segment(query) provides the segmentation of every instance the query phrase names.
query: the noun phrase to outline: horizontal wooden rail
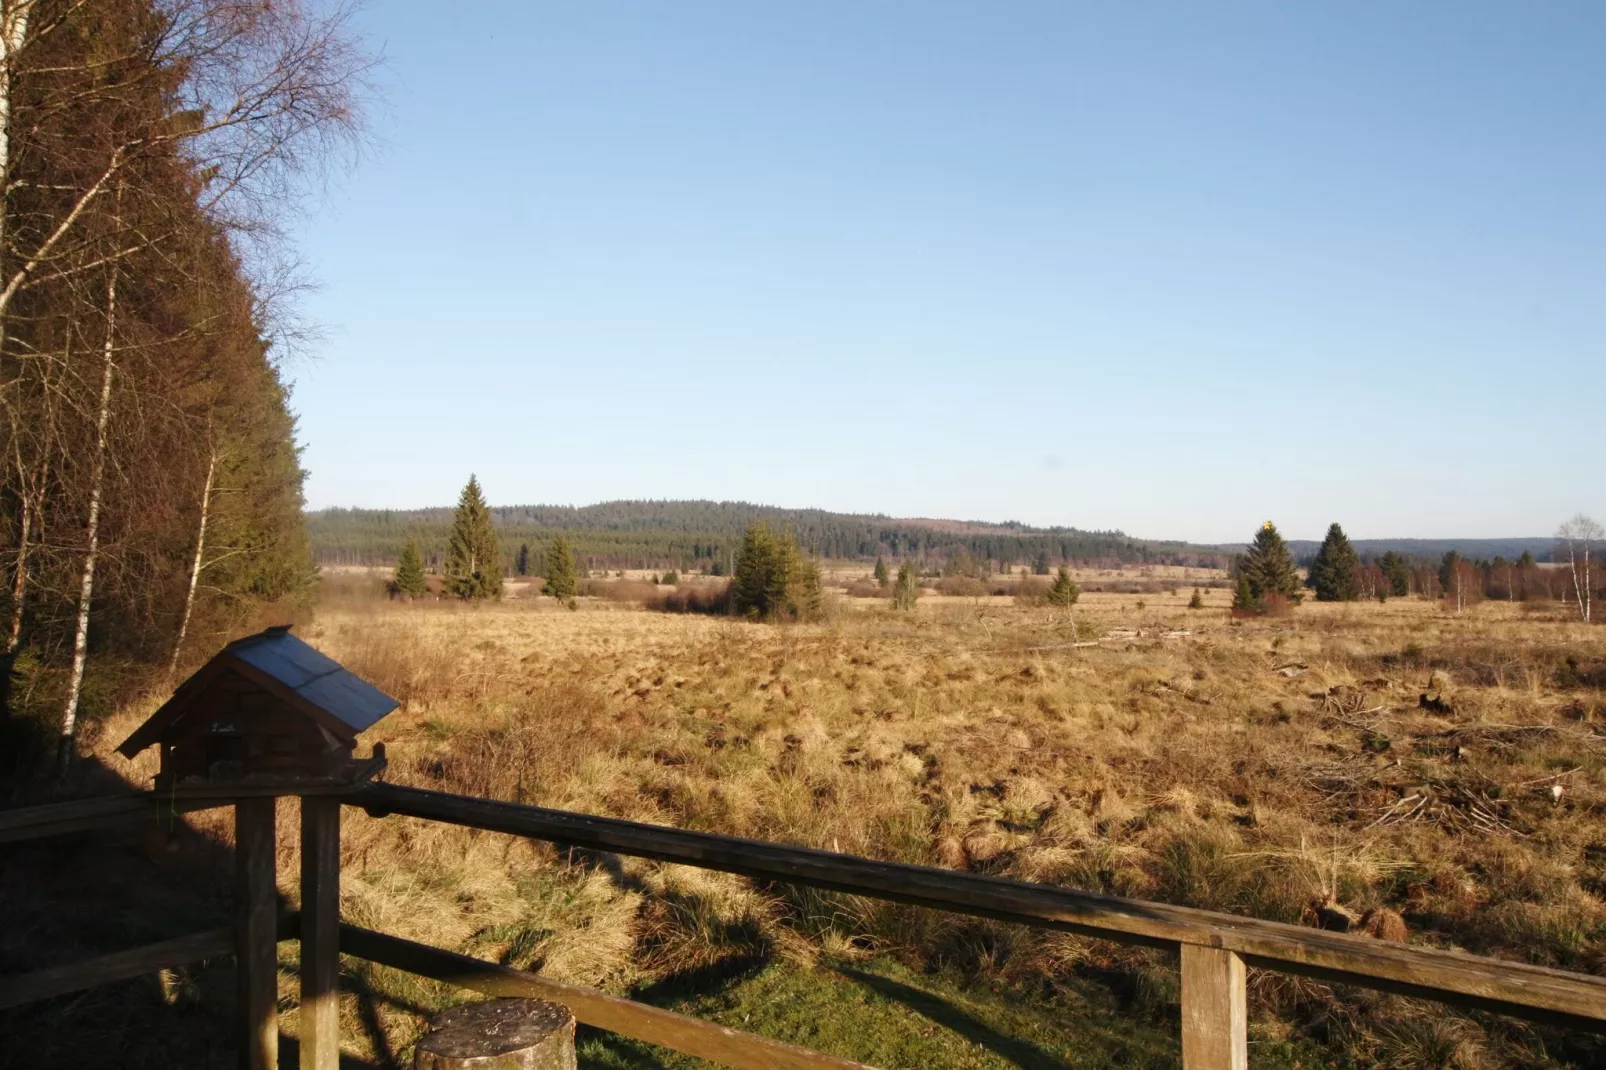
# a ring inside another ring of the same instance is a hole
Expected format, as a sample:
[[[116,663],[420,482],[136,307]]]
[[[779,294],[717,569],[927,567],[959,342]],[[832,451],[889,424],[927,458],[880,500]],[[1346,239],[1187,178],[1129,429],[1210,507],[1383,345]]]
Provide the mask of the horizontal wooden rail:
[[[1455,952],[1404,945],[1226,914],[921,866],[875,861],[837,853],[383,784],[372,784],[344,800],[377,815],[398,814],[618,853],[1094,936],[1119,942],[1173,948],[1188,945],[1236,952],[1248,965],[1606,1033],[1606,979]]]
[[[865,1065],[607,994],[591,988],[558,982],[538,975],[347,924],[340,925],[339,948],[345,954],[485,994],[507,997],[535,997],[563,1003],[581,1023],[743,1070],[870,1070]]]
[[[27,841],[104,828],[153,826],[160,820],[184,813],[230,805],[233,799],[217,796],[207,797],[195,796],[173,797],[165,793],[147,791],[126,795],[96,798],[5,810],[0,810],[0,843]]]
[[[51,967],[20,975],[0,976],[0,1010],[106,984],[129,980],[167,969],[175,969],[207,959],[235,955],[235,939],[232,927],[197,932],[74,963]],[[299,916],[291,911],[282,916],[278,924],[278,936],[281,941],[294,936]]]

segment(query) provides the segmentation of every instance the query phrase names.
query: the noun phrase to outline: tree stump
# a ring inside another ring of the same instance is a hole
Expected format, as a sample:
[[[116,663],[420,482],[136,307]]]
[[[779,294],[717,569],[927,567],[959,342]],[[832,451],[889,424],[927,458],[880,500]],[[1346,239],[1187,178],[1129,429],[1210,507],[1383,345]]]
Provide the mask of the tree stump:
[[[416,1045],[414,1070],[577,1070],[574,1042],[575,1018],[567,1006],[539,999],[499,999],[462,1005],[448,1010],[431,1019],[430,1030]]]

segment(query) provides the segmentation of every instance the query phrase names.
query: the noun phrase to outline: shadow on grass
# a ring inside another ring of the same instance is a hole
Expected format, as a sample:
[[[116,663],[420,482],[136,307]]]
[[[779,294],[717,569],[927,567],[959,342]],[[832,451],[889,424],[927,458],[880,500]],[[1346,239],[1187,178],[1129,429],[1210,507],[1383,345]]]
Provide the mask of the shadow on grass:
[[[298,1070],[300,1063],[300,1049],[296,1038],[280,1034],[278,1066],[279,1070]],[[390,1070],[397,1065],[392,1061],[379,1063],[362,1060],[350,1055],[342,1053],[339,1060],[340,1070]]]
[[[1066,1070],[1067,1064],[1031,1042],[1018,1039],[999,1032],[977,1018],[948,1001],[917,988],[889,978],[838,965],[834,970],[837,974],[900,1004],[1026,1070]]]

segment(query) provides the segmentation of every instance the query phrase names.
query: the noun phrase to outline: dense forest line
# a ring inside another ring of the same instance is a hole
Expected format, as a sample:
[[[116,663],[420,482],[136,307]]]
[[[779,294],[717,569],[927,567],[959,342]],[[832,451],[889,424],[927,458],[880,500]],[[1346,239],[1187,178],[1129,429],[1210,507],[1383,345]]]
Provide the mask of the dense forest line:
[[[526,506],[490,507],[494,527],[509,569],[523,546],[534,553],[558,536],[567,539],[577,559],[587,568],[667,568],[726,571],[750,524],[761,522],[794,535],[805,553],[832,560],[917,559],[941,562],[962,552],[975,559],[1009,564],[1069,560],[1093,564],[1167,564],[1223,567],[1231,555],[1217,548],[1135,539],[1120,532],[1091,532],[1068,528],[1037,529],[1016,523],[992,524],[893,519],[885,516],[835,513],[817,509],[790,509],[740,502],[695,500],[691,501],[615,501],[586,506]],[[324,564],[387,565],[398,559],[409,540],[417,543],[427,563],[438,568],[445,550],[453,512],[451,506],[413,510],[327,509],[308,514],[308,529],[317,561]]]
[[[278,223],[294,208],[304,177],[351,143],[365,58],[345,34],[344,13],[320,16],[301,6],[225,0],[14,0],[0,9],[0,547],[4,758],[26,751],[15,743],[44,724],[56,727],[61,768],[70,763],[79,717],[107,707],[120,692],[209,650],[265,605],[297,598],[317,575],[305,533],[299,449],[277,353],[287,327],[281,298],[294,290]]]

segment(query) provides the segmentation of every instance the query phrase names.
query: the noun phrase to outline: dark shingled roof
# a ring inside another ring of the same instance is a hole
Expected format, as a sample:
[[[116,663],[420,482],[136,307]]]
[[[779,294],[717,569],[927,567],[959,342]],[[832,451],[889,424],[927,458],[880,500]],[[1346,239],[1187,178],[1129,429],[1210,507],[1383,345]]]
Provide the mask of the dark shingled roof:
[[[173,696],[117,749],[129,757],[156,741],[162,729],[180,718],[216,675],[231,667],[320,721],[337,734],[350,739],[395,709],[399,703],[298,638],[284,624],[232,642],[174,691]]]

